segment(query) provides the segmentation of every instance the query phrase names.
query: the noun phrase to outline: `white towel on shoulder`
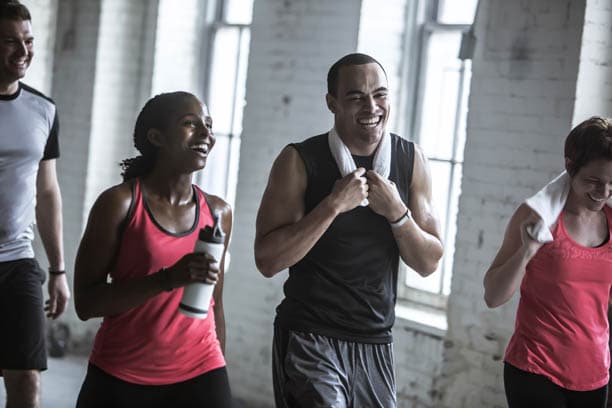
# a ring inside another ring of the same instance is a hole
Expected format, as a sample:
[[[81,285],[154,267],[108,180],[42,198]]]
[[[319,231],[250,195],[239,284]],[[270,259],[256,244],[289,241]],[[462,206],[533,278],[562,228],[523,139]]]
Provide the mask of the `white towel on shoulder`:
[[[524,202],[539,215],[540,221],[527,230],[530,236],[540,243],[553,242],[553,237],[551,232],[551,228],[556,222],[567,200],[570,186],[570,178],[567,172],[564,171],[551,181],[537,193]],[[612,207],[612,199],[607,201],[607,205]]]
[[[338,134],[334,127],[328,132],[328,141],[331,153],[339,169],[341,176],[343,177],[351,173],[357,169],[356,165],[351,153]],[[388,179],[390,173],[391,159],[391,138],[388,132],[385,131],[382,137],[373,159],[373,170],[377,172],[383,178]],[[362,201],[361,206],[368,206],[368,199]]]

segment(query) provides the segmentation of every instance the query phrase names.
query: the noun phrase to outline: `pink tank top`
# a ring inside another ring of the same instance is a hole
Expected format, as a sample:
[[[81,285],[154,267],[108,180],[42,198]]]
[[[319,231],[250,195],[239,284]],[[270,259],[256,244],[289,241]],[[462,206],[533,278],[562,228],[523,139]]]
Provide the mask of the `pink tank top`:
[[[184,289],[180,288],[159,294],[139,306],[118,315],[104,317],[102,324],[96,336],[90,362],[109,374],[127,382],[146,385],[170,384],[188,380],[211,370],[225,366],[225,361],[216,335],[214,313],[210,313],[204,320],[187,317],[178,312],[178,305]],[[211,213],[201,190],[194,186],[197,216],[191,229],[184,233],[174,234],[164,230],[154,219],[141,193],[140,180],[134,184],[133,210],[122,235],[116,266],[111,273],[113,280],[118,282],[155,273],[161,268],[171,266],[185,254],[193,251],[200,228],[213,224]]]
[[[587,391],[599,388],[608,383],[610,358],[608,343],[609,339],[609,329],[607,317],[607,309],[612,279],[612,239],[598,248],[588,248],[575,243],[565,230],[562,213],[553,232],[554,242],[542,246],[527,266],[526,273],[522,281],[514,333],[506,350],[505,361],[523,370],[544,376],[563,388],[576,391]],[[605,211],[609,229],[612,233],[612,210],[606,206]]]

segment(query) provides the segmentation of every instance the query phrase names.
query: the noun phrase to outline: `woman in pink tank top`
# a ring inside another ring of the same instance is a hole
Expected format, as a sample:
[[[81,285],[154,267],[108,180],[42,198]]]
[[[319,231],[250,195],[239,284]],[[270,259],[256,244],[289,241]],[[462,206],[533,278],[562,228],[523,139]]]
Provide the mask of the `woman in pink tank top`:
[[[76,258],[74,287],[76,311],[80,319],[103,317],[90,358],[88,370],[78,398],[77,407],[226,407],[232,404],[224,357],[225,327],[222,298],[225,254],[232,225],[231,207],[220,198],[205,193],[192,183],[193,173],[204,168],[215,140],[208,108],[193,95],[183,91],[158,95],[147,102],[138,116],[134,131],[134,144],[142,155],[122,161],[124,182],[103,192],[93,206]],[[195,282],[215,284],[212,298],[205,319],[194,318],[178,312],[185,285]],[[200,229],[213,224],[213,213],[226,233],[223,252],[220,263],[207,255],[193,252]]]
[[[538,220],[536,213],[524,204],[516,210],[508,224],[502,245],[484,278],[485,300],[489,307],[497,307],[509,301],[520,283],[520,296],[514,332],[505,353],[504,381],[507,400],[510,408],[520,407],[557,408],[602,408],[606,406],[610,361],[607,311],[612,283],[612,209],[605,204],[612,195],[612,120],[600,117],[592,117],[575,127],[565,140],[565,165],[570,178],[569,193],[565,205],[552,230],[553,241],[545,244],[534,241],[526,231]]]

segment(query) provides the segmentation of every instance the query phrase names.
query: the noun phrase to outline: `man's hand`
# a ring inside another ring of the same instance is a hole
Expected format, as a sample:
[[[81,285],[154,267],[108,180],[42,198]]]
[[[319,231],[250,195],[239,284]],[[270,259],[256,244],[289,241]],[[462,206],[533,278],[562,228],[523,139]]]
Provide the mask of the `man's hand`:
[[[396,186],[392,181],[383,178],[373,170],[369,170],[366,175],[369,188],[369,194],[368,199],[370,209],[376,213],[386,218],[391,222],[401,217],[406,211],[406,206],[402,201]]]
[[[66,277],[66,274],[55,275],[53,274],[49,274],[48,288],[49,298],[46,302],[45,309],[47,316],[52,319],[58,318],[66,309],[69,300],[71,296]]]
[[[362,201],[368,197],[368,185],[365,177],[363,177],[365,173],[365,168],[359,168],[341,179],[336,181],[329,198],[336,209],[338,213],[343,213],[351,210],[359,206]]]

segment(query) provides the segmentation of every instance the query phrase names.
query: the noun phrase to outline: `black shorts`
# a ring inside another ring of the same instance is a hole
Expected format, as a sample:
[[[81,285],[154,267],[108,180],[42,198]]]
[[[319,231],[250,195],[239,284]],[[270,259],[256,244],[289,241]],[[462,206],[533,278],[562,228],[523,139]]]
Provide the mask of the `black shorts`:
[[[558,407],[573,408],[605,408],[607,399],[607,384],[600,388],[589,391],[574,391],[563,388],[555,384],[544,376],[522,370],[508,363],[504,363],[504,383],[506,396],[509,408],[554,408]]]
[[[35,259],[22,259],[14,261],[0,262],[0,369],[26,369],[47,370],[47,359],[45,343],[45,319],[43,307],[43,300],[42,285],[45,280],[45,275]]]
[[[88,367],[87,374],[79,394],[76,406],[78,408],[164,408],[168,407],[195,408],[231,408],[232,404],[231,393],[226,368],[224,367],[212,370],[189,380],[178,383],[165,385],[143,385],[130,383],[117,378],[105,372],[96,366],[90,363]]]

